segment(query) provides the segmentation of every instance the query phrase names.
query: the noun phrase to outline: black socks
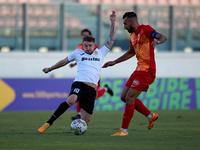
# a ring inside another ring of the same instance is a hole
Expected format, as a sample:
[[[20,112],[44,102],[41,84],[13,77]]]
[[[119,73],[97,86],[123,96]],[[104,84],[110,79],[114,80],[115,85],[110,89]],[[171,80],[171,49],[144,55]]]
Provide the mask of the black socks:
[[[66,111],[69,107],[69,106],[65,100],[63,103],[61,103],[57,109],[51,117],[47,122],[48,123],[51,125],[52,125],[54,121]]]

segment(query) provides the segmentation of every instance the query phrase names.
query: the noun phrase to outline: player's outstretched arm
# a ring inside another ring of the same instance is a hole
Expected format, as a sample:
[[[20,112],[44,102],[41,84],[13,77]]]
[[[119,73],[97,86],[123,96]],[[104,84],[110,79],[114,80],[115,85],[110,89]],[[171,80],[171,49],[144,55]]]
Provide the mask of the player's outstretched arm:
[[[129,50],[124,54],[120,57],[113,61],[110,61],[105,63],[102,68],[106,68],[110,66],[112,66],[118,63],[125,61],[129,59],[135,55],[135,53],[133,49],[129,48]]]
[[[116,29],[115,25],[116,13],[115,11],[112,11],[112,14],[110,16],[111,25],[110,30],[110,35],[109,39],[106,43],[105,46],[109,49],[111,49],[116,37]]]
[[[66,58],[61,60],[54,65],[48,68],[44,68],[43,71],[45,73],[47,73],[53,70],[57,69],[66,65],[70,62],[68,59],[68,57],[66,57]]]

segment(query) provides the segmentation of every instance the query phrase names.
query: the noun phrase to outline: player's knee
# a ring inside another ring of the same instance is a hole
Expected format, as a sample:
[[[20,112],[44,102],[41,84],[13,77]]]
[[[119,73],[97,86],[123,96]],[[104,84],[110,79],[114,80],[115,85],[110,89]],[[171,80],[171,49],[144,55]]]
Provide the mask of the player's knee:
[[[67,103],[70,107],[75,103],[71,101],[67,101]]]
[[[134,104],[135,98],[134,97],[126,96],[125,100],[126,104]]]
[[[126,102],[126,98],[123,96],[121,96],[121,100],[124,102]]]
[[[66,101],[69,106],[72,106],[77,100],[77,96],[75,95],[70,95],[70,97],[68,97],[68,99]]]

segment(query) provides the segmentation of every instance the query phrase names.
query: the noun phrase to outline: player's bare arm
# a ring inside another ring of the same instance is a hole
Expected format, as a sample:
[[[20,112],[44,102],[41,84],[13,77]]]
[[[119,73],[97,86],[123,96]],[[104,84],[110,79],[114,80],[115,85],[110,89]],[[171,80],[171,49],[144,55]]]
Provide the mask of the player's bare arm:
[[[111,48],[114,42],[116,37],[116,33],[115,24],[116,15],[115,11],[112,11],[112,14],[110,16],[111,25],[110,30],[110,35],[109,39],[106,43],[105,45],[108,49],[112,49]]]
[[[164,43],[167,39],[167,37],[159,33],[157,35],[156,33],[155,39],[158,39],[154,41],[150,44],[155,48],[156,45]]]
[[[134,50],[131,48],[129,48],[129,49],[125,54],[113,61],[110,61],[105,63],[102,68],[106,68],[110,66],[112,66],[116,64],[127,60],[134,56],[135,54]]]
[[[48,68],[44,68],[43,71],[45,73],[47,73],[53,70],[57,69],[66,65],[70,62],[68,59],[68,57],[66,57],[66,58],[61,60],[54,65]]]

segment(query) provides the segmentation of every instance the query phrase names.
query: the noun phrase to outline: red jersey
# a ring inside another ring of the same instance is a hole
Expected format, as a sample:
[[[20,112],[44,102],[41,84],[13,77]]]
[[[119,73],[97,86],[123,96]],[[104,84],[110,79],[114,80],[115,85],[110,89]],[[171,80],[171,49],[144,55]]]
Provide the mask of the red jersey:
[[[82,43],[78,45],[77,48],[78,49],[80,49],[84,50],[83,47],[83,43]],[[98,47],[95,43],[95,48],[94,49],[98,48]]]
[[[136,31],[134,32],[136,33],[132,33],[130,39],[130,48],[134,49],[135,54],[138,61],[136,71],[141,71],[145,72],[152,73],[155,75],[156,69],[156,67],[154,55],[154,48],[151,44],[154,40],[154,38],[150,36],[152,32],[155,31],[151,26],[147,25],[140,25]]]

